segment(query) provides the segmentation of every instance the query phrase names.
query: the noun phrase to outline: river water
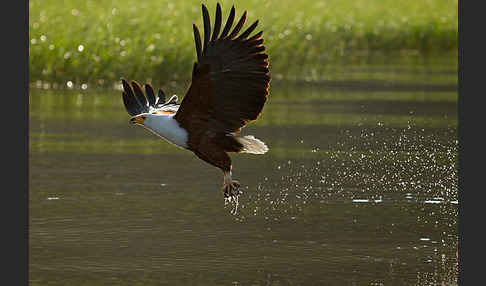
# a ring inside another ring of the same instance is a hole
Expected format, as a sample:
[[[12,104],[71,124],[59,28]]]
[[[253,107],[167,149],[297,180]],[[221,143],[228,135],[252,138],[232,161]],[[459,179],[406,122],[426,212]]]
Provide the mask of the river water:
[[[233,176],[241,182],[243,191],[236,214],[232,205],[225,205],[220,190],[222,175],[220,171],[196,158],[192,153],[176,148],[143,129],[128,123],[129,118],[122,104],[120,91],[88,89],[30,89],[29,158],[29,268],[31,285],[457,285],[457,249],[458,179],[456,66],[447,64],[389,69],[383,67],[359,72],[370,74],[369,79],[341,81],[331,80],[316,84],[306,82],[289,84],[276,80],[272,83],[269,100],[259,120],[248,125],[242,132],[264,140],[271,150],[265,155],[233,154]],[[380,74],[394,75],[380,81]]]

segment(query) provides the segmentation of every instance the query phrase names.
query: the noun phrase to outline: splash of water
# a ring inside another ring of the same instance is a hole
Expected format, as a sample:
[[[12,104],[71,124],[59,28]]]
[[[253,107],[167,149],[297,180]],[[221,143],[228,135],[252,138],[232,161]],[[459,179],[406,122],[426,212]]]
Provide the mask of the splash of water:
[[[286,160],[282,162],[277,162],[273,171],[254,187],[250,187],[248,194],[240,203],[239,219],[251,216],[262,216],[268,219],[297,218],[305,209],[332,202],[368,203],[373,204],[401,202],[405,201],[426,204],[432,201],[441,204],[457,204],[458,177],[457,172],[457,141],[455,137],[456,129],[450,129],[432,132],[410,125],[405,128],[392,128],[382,125],[375,129],[364,129],[357,133],[344,131],[336,144],[327,149],[315,146],[309,149],[311,159],[307,158]]]

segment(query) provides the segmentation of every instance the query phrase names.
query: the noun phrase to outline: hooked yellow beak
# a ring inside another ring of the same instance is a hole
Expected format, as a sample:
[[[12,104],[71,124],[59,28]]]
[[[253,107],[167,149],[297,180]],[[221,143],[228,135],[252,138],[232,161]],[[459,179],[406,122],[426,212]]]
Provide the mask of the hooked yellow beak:
[[[130,123],[135,124],[144,124],[145,118],[144,116],[136,116],[138,117],[133,117],[130,119]]]

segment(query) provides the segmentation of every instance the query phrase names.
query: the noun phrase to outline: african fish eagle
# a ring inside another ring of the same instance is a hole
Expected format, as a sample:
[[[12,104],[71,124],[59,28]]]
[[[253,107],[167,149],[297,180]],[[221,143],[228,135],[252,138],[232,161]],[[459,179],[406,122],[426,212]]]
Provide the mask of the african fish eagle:
[[[127,111],[132,116],[129,122],[142,126],[176,146],[192,151],[196,156],[208,163],[221,169],[224,176],[222,191],[226,200],[239,194],[239,182],[232,179],[232,162],[227,152],[264,154],[268,149],[265,143],[252,136],[241,136],[240,131],[249,121],[256,120],[267,101],[270,78],[268,66],[268,55],[264,53],[262,31],[249,37],[258,24],[258,20],[238,36],[247,18],[246,10],[230,33],[235,16],[235,7],[232,7],[224,28],[220,35],[222,12],[218,2],[216,9],[214,28],[211,35],[210,19],[207,7],[202,3],[202,11],[204,26],[204,37],[202,43],[198,27],[193,23],[197,60],[193,66],[191,83],[181,103],[177,105],[177,95],[165,102],[166,95],[159,89],[157,99],[150,84],[145,84],[145,94],[139,82],[131,81],[131,85],[122,78],[123,89],[122,98]]]

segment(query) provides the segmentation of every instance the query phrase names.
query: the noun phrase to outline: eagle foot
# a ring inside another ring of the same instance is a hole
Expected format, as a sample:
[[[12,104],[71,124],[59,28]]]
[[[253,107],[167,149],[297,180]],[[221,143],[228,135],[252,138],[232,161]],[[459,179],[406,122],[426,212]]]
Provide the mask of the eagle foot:
[[[238,181],[234,180],[232,180],[232,182],[227,184],[223,184],[222,190],[224,195],[225,200],[229,200],[231,202],[232,199],[236,199],[241,193],[240,189],[239,191],[240,184]]]
[[[233,180],[231,183],[225,184],[223,185],[222,189],[224,196],[225,205],[231,204],[232,205],[232,209],[230,213],[233,215],[236,215],[238,209],[239,203],[239,196],[242,192],[239,190],[240,184],[238,181]]]

